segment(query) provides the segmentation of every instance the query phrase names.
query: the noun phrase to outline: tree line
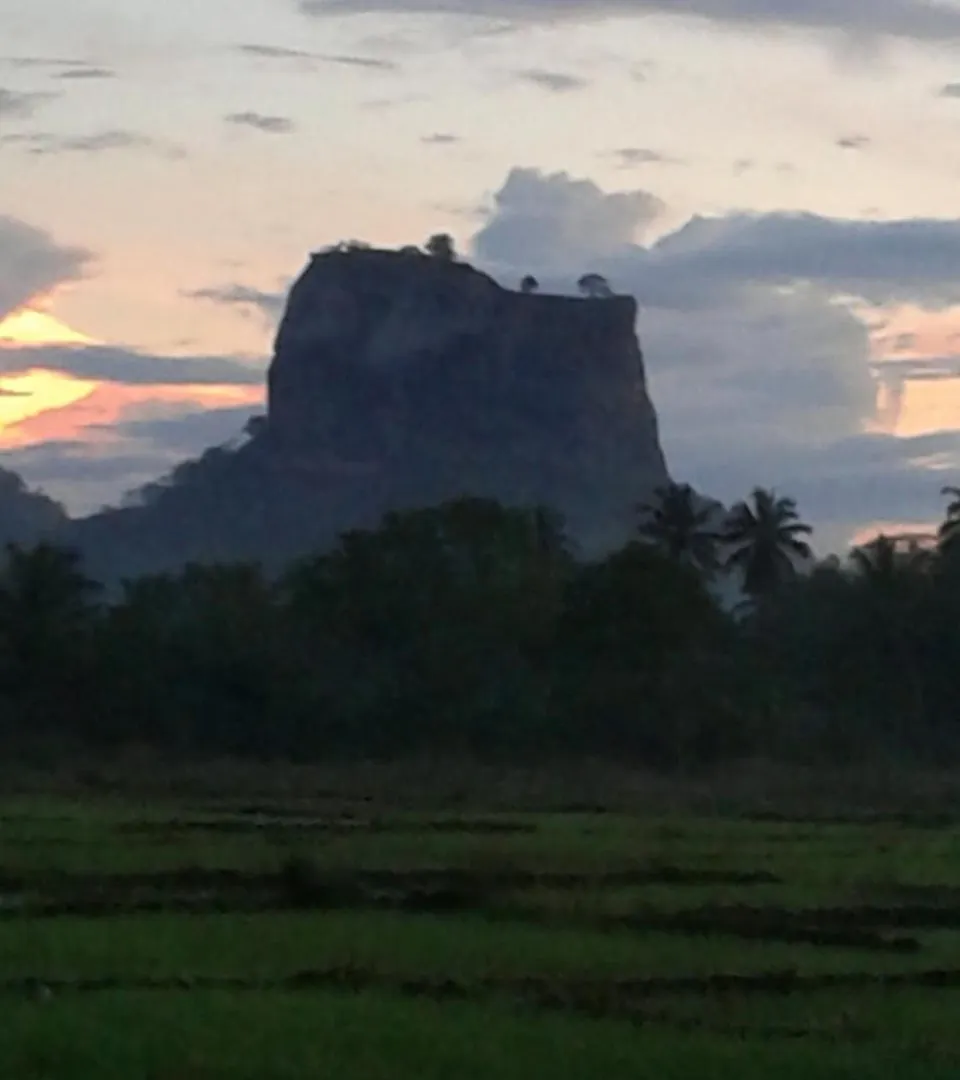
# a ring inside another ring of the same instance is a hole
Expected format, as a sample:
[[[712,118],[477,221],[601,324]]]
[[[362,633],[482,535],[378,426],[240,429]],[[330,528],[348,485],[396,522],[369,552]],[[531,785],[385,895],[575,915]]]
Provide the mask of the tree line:
[[[795,501],[760,488],[726,514],[684,485],[669,485],[637,510],[635,535],[603,559],[582,558],[558,515],[544,507],[518,508],[468,496],[430,508],[388,514],[376,529],[345,532],[334,549],[299,560],[274,579],[252,564],[188,566],[179,572],[130,580],[110,596],[85,575],[77,553],[53,545],[9,546],[0,573],[0,738],[8,757],[150,747],[176,757],[249,756],[264,759],[396,758],[430,751],[514,761],[610,756],[662,769],[695,768],[753,755],[829,762],[881,755],[944,759],[960,749],[960,491],[953,490],[937,543],[928,550],[882,536],[841,560],[814,563]],[[744,602],[722,603],[718,585],[734,580]]]

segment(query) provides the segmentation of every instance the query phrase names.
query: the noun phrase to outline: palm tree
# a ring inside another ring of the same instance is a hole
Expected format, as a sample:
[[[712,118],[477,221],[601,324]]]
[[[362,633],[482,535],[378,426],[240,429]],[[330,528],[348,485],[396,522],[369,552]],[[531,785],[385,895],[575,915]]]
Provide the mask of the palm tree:
[[[714,511],[710,504],[700,500],[690,485],[672,483],[654,490],[654,503],[638,505],[637,509],[640,519],[636,530],[640,539],[652,544],[673,560],[692,566],[708,576],[718,569],[717,536],[710,524]]]
[[[722,541],[730,549],[723,566],[742,572],[744,591],[756,601],[772,593],[782,584],[796,575],[796,561],[811,558],[811,548],[803,538],[812,534],[812,528],[800,520],[795,499],[777,496],[777,492],[757,487],[752,493],[749,500],[738,503],[731,512],[722,533]]]
[[[891,586],[913,572],[922,572],[928,569],[930,564],[930,552],[923,549],[916,537],[897,537],[880,534],[868,543],[855,548],[850,553],[850,563],[857,577],[875,586]]]
[[[960,545],[960,487],[952,486],[946,486],[941,489],[941,495],[950,500],[948,504],[945,519],[938,529],[938,545],[941,553],[946,554],[956,553]]]

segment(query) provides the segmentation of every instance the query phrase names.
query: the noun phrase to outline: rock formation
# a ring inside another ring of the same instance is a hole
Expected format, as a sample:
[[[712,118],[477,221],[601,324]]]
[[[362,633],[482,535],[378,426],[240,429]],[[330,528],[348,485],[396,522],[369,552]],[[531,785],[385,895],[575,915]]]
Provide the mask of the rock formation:
[[[623,540],[635,505],[668,479],[635,331],[636,303],[630,296],[590,299],[510,292],[468,265],[414,253],[362,249],[316,254],[290,292],[268,378],[268,415],[248,443],[236,451],[210,454],[148,506],[102,514],[81,524],[78,534],[86,550],[123,535],[150,568],[191,559],[260,557],[271,563],[328,543],[346,528],[373,525],[387,509],[428,505],[463,494],[494,496],[507,503],[548,504],[565,513],[572,533],[589,551]]]

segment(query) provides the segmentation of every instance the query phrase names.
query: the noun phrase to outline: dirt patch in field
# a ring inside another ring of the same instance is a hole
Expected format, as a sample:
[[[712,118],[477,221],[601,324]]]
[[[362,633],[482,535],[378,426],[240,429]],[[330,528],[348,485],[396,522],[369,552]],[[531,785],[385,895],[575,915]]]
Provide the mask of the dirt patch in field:
[[[774,908],[718,907],[707,906],[683,911],[667,911],[652,908],[640,910],[625,916],[614,916],[599,921],[610,930],[656,931],[689,936],[730,936],[748,940],[809,945],[820,947],[880,952],[915,953],[922,949],[921,942],[915,938],[889,932],[890,928],[898,925],[895,914],[889,914],[887,921],[878,921],[872,930],[846,918],[833,921],[834,912],[828,910],[794,911]],[[917,916],[911,926],[926,925],[927,911]],[[960,925],[960,912],[956,912],[957,925]]]
[[[308,859],[292,858],[274,873],[186,868],[163,872],[115,874],[66,874],[25,875],[0,871],[0,917],[77,915],[106,916],[125,913],[258,911],[298,909],[377,909],[429,912],[469,911],[505,914],[506,895],[533,888],[550,890],[599,889],[651,885],[690,886],[771,884],[778,880],[771,874],[694,870],[658,864],[598,873],[536,872],[507,866],[476,869],[428,868],[401,870],[340,870],[323,868]]]
[[[25,978],[0,982],[0,997],[22,997],[42,1003],[72,995],[114,992],[191,992],[208,991],[302,993],[316,991],[353,993],[372,990],[437,1001],[499,1001],[542,1010],[573,1013],[592,1019],[615,1018],[642,1026],[668,1027],[679,1030],[706,1031],[755,1038],[858,1040],[876,1035],[839,1017],[834,1025],[744,1025],[717,1019],[677,1015],[669,1006],[678,998],[782,997],[834,990],[914,989],[919,988],[960,989],[960,969],[939,969],[906,974],[873,975],[861,973],[802,975],[792,972],[772,972],[748,975],[718,974],[699,977],[662,977],[601,980],[547,977],[490,977],[474,980],[404,976],[351,965],[303,971],[278,979],[260,979],[182,975],[170,978],[108,978],[65,980]]]
[[[846,813],[792,813],[769,810],[742,813],[737,819],[746,822],[786,825],[818,826],[897,827],[912,829],[943,830],[960,824],[960,814],[956,811],[905,811],[891,812],[869,811]]]
[[[411,820],[380,818],[357,818],[345,815],[335,818],[319,818],[289,810],[279,813],[275,807],[265,811],[258,807],[250,807],[237,812],[237,817],[219,819],[187,818],[158,821],[128,822],[117,825],[115,830],[121,834],[163,840],[176,840],[189,833],[206,833],[218,835],[239,835],[262,834],[285,836],[291,834],[330,834],[334,835],[385,834],[513,835],[536,833],[536,825],[529,822],[478,819],[474,820],[445,819]]]

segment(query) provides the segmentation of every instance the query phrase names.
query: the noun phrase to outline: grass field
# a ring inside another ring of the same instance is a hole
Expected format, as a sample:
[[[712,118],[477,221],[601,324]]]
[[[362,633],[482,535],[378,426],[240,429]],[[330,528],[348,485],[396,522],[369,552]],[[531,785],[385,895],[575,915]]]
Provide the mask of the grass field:
[[[537,807],[535,799],[478,798],[452,809],[359,786],[355,777],[340,790],[247,792],[11,794],[0,806],[0,1064],[16,1080],[203,1080],[335,1077],[339,1080],[679,1078],[810,1080],[957,1080],[960,1063],[960,812],[827,813],[749,813],[742,807]]]

